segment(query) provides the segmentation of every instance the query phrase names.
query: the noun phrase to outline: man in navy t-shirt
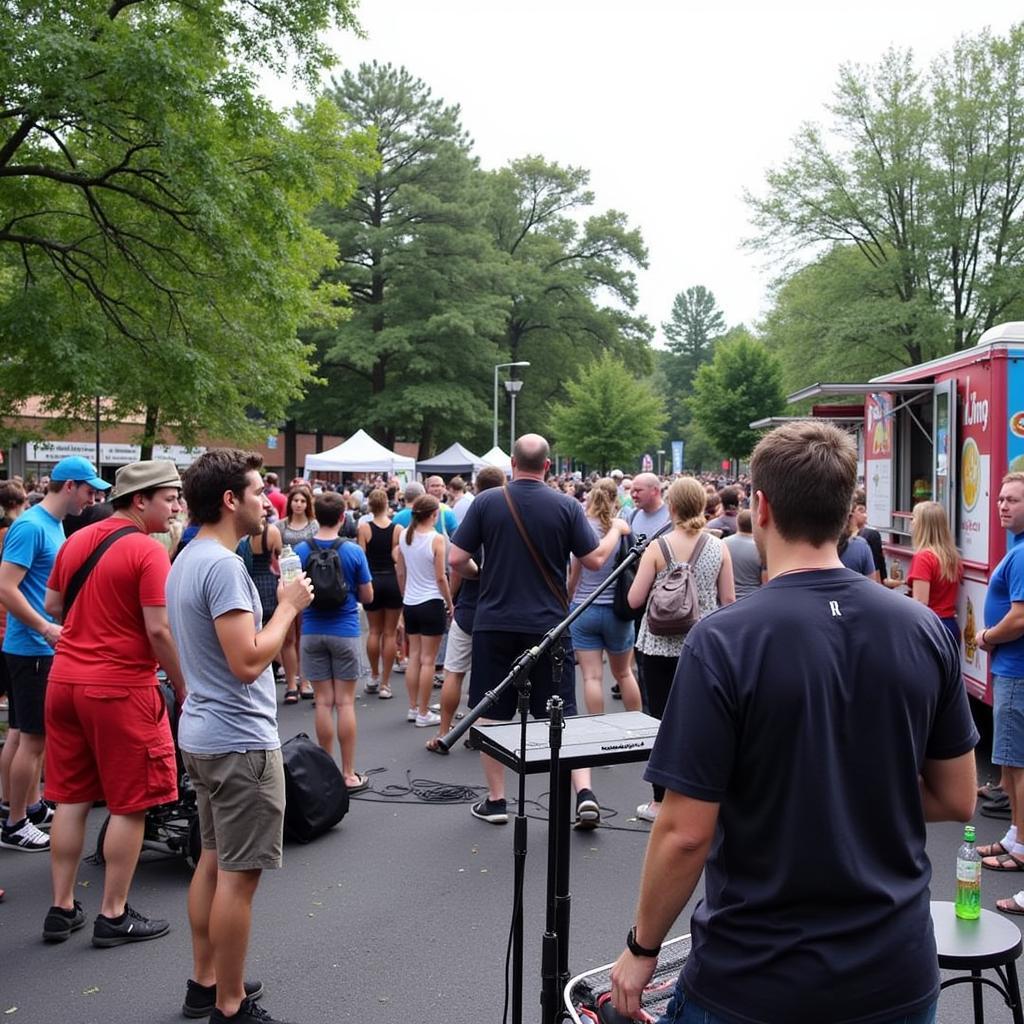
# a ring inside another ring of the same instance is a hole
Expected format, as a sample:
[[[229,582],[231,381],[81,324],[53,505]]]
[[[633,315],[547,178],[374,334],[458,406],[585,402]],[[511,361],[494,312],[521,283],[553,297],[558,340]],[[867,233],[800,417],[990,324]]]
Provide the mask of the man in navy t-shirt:
[[[752,457],[754,535],[770,580],[759,591],[704,618],[688,635],[645,778],[668,790],[651,835],[633,930],[612,974],[614,1006],[632,1018],[656,964],[660,945],[706,869],[705,895],[691,917],[693,949],[679,980],[666,1020],[803,1024],[922,1024],[933,1019],[940,985],[930,910],[926,821],[970,819],[975,805],[974,729],[954,643],[933,612],[841,566],[836,550],[856,480],[857,453],[851,438],[830,424],[809,421],[782,426],[762,439]]]
[[[1024,473],[1009,473],[1003,478],[997,502],[1000,524],[1013,535],[1010,549],[991,575],[984,608],[985,628],[976,635],[977,646],[990,653],[992,674],[993,722],[992,762],[1002,766],[1002,783],[1010,799],[1011,823],[1005,835],[998,841],[979,848],[983,866],[993,870],[1024,871],[1024,732],[1019,725],[1024,714],[1024,542]],[[997,908],[1009,913],[1024,913],[1024,890],[1009,898],[996,901]]]
[[[598,569],[618,547],[620,535],[630,533],[629,525],[618,519],[598,545],[579,503],[545,485],[544,478],[550,464],[548,442],[538,434],[526,434],[515,442],[512,459],[513,479],[508,487],[495,488],[477,497],[455,535],[449,555],[451,567],[468,579],[476,573],[471,554],[484,546],[485,558],[474,621],[469,703],[472,708],[507,675],[518,656],[535,645],[567,615],[566,568],[571,553],[587,568]],[[481,754],[489,796],[472,807],[473,815],[496,825],[507,822],[504,767],[491,757]],[[572,773],[577,792],[577,827],[595,827],[599,822],[600,808],[590,788],[588,769]],[[545,717],[545,704],[552,693],[552,665],[547,654],[531,670],[531,710],[535,717]],[[511,686],[481,721],[509,721],[516,713],[517,693]],[[563,696],[566,714],[575,714],[574,669],[571,656],[563,664]],[[538,558],[539,566],[516,526],[508,500],[517,511]]]

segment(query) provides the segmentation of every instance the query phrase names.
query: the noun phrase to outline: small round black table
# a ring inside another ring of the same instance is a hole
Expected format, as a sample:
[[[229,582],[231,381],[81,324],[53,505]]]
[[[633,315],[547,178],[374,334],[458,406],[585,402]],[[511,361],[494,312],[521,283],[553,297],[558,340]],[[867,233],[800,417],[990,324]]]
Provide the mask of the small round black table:
[[[950,978],[940,983],[943,989],[956,984],[967,983],[972,985],[975,1024],[984,1024],[982,986],[987,985],[998,991],[1011,1011],[1014,1024],[1024,1024],[1024,1015],[1015,964],[1022,951],[1022,934],[1013,921],[997,913],[982,909],[980,919],[969,921],[956,917],[953,902],[931,901],[931,912],[938,955],[938,964],[941,969],[970,971],[969,975]],[[983,977],[981,971],[990,969],[996,972],[999,982]]]

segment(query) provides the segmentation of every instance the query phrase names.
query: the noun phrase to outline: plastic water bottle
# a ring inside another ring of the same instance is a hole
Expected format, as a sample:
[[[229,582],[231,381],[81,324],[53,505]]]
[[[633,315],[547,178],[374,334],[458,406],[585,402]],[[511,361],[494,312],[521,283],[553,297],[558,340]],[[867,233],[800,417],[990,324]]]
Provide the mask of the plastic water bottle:
[[[958,918],[972,920],[980,918],[981,906],[980,881],[981,877],[981,863],[979,855],[974,845],[975,839],[975,827],[967,824],[964,829],[964,841],[957,853],[956,873],[957,883],[955,905],[955,913]]]
[[[290,545],[284,545],[279,560],[280,574],[283,582],[287,583],[298,577],[302,570],[301,559],[293,550]]]

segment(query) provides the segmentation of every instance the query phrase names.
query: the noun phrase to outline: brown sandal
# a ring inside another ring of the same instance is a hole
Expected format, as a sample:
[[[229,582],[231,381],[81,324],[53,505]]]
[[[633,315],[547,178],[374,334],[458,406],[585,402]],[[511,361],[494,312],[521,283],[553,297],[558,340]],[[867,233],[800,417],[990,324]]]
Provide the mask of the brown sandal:
[[[1011,852],[1002,844],[1001,840],[984,846],[976,847],[976,851],[980,857],[985,858],[987,857],[992,858],[1004,855],[1009,856]]]
[[[1018,857],[1011,854],[1007,854],[994,857],[995,863],[993,864],[988,863],[983,859],[981,863],[983,868],[994,871],[1013,872],[1017,872],[1024,871],[1024,859]]]

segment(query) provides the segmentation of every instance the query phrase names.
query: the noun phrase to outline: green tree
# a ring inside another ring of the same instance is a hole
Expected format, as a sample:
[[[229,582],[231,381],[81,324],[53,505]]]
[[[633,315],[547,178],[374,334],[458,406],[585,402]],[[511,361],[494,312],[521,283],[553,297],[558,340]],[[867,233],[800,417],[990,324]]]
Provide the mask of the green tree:
[[[606,471],[614,463],[633,464],[645,449],[658,446],[665,417],[663,400],[651,387],[635,377],[621,360],[606,352],[567,383],[568,401],[555,406],[550,415],[551,431],[559,452]]]
[[[690,402],[694,422],[713,444],[726,456],[738,460],[751,452],[760,434],[749,427],[749,423],[781,412],[785,404],[781,381],[781,370],[777,358],[744,329],[737,329],[717,344],[712,361],[701,368],[696,375]]]
[[[910,52],[889,51],[874,69],[845,65],[840,70],[830,132],[806,124],[794,140],[793,155],[768,177],[765,195],[748,197],[758,231],[755,246],[802,261],[837,246],[854,246],[874,272],[873,284],[909,309],[903,317],[887,316],[887,324],[898,322],[905,363],[919,363],[935,344],[933,310],[941,315],[944,352],[971,346],[988,326],[1020,312],[1024,289],[1022,265],[1024,174],[1024,27],[1017,25],[1003,39],[984,32],[974,38],[962,38],[925,73],[916,68]]]
[[[400,436],[419,439],[421,458],[430,454],[436,443],[486,434],[491,419],[489,381],[507,306],[504,256],[496,250],[484,225],[486,194],[484,174],[478,169],[457,108],[433,97],[427,85],[402,68],[373,63],[345,73],[331,85],[328,96],[360,128],[374,133],[379,166],[361,177],[356,193],[346,205],[326,204],[317,211],[314,221],[337,245],[339,265],[324,276],[325,284],[343,285],[352,292],[353,316],[339,325],[322,327],[310,335],[321,357],[322,384],[292,411],[299,421],[321,428],[349,431],[357,425],[375,429],[389,446]]]
[[[332,258],[331,246],[307,221],[312,206],[323,197],[345,198],[372,157],[368,139],[346,132],[336,108],[323,102],[283,117],[257,94],[256,75],[267,68],[314,80],[330,60],[319,34],[331,25],[356,28],[348,0],[269,0],[256,6],[241,0],[197,0],[189,5],[145,0],[80,0],[72,2],[13,0],[0,7],[0,348],[0,398],[7,409],[35,393],[67,420],[86,414],[95,393],[108,397],[112,418],[146,409],[148,444],[171,426],[182,440],[193,440],[201,429],[228,437],[251,437],[266,430],[260,420],[276,421],[310,376],[307,347],[297,340],[297,327],[318,317],[335,316],[340,292],[309,287]]]
[[[488,223],[495,243],[509,263],[508,311],[498,340],[501,352],[510,361],[528,360],[532,367],[523,374],[526,383],[517,405],[517,420],[528,429],[542,429],[552,404],[566,399],[566,382],[602,353],[612,353],[637,375],[651,371],[651,325],[633,312],[637,301],[635,267],[647,267],[647,253],[639,230],[629,228],[625,214],[612,210],[586,216],[594,201],[586,169],[558,165],[536,155],[515,161],[491,175]]]

